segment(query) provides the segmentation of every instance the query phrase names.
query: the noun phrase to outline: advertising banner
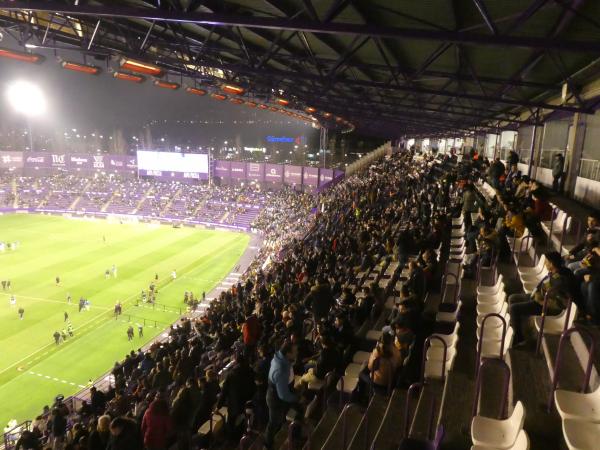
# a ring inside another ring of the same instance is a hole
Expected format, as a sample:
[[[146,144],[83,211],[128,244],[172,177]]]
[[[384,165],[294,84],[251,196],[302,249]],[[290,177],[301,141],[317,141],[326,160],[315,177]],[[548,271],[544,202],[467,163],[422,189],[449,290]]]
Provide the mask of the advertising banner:
[[[318,186],[319,178],[319,168],[315,167],[303,167],[303,184],[308,186],[312,186],[314,187]]]
[[[68,169],[73,170],[92,170],[92,165],[91,161],[92,159],[92,155],[87,154],[70,154],[66,156],[67,160],[67,165]]]
[[[302,166],[288,165],[284,165],[284,183],[290,185],[301,185],[302,181]]]
[[[56,168],[65,169],[67,168],[68,155],[64,153],[58,154],[52,153],[54,154],[50,154],[50,164],[52,168]]]
[[[164,181],[168,181],[172,180],[177,181],[181,181],[200,180],[208,178],[208,174],[196,172],[176,172],[172,171],[150,170],[139,169],[138,172],[140,176],[147,176],[156,178]]]
[[[321,186],[329,182],[333,179],[333,169],[320,168],[319,179],[319,186]]]
[[[227,179],[230,178],[230,161],[217,160],[215,165],[214,172],[215,176],[219,177],[223,179]]]
[[[51,159],[50,154],[46,153],[38,152],[28,152],[24,154],[24,168],[38,168],[42,169],[51,167],[51,162],[50,164]]]
[[[104,156],[104,164],[106,169],[118,172],[133,171],[137,169],[137,160],[135,156],[122,155],[118,154],[109,154]]]
[[[230,175],[232,179],[243,180],[247,179],[246,178],[246,164],[247,163],[243,162],[232,161],[230,167]]]
[[[262,163],[255,163],[247,162],[246,169],[247,179],[253,181],[263,182],[265,178],[265,165]]]
[[[10,170],[23,168],[24,162],[23,152],[7,151],[3,151],[5,152],[0,152],[0,169],[6,169]]]
[[[283,167],[282,165],[266,163],[265,166],[265,181],[280,183],[282,183],[283,175]]]

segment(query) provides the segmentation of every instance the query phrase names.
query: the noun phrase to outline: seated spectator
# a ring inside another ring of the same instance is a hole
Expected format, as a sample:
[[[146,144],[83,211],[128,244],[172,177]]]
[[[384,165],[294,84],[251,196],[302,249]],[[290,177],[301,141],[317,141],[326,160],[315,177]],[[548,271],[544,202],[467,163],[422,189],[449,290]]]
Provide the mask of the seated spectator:
[[[360,374],[361,386],[359,386],[359,391],[363,399],[366,392],[366,387],[373,383],[374,387],[387,390],[390,385],[393,385],[396,371],[401,365],[401,356],[400,352],[393,342],[393,336],[388,333],[384,333],[377,343],[368,360],[367,369]]]
[[[342,356],[332,340],[326,336],[322,336],[320,340],[321,350],[314,361],[309,362],[307,371],[301,378],[302,383],[307,385],[318,379],[322,381],[329,372],[335,372],[339,371],[343,363]]]
[[[521,322],[524,318],[535,315],[541,315],[545,299],[547,299],[547,315],[556,315],[566,308],[568,300],[573,294],[572,290],[573,286],[573,274],[563,266],[562,258],[558,252],[549,252],[545,254],[546,260],[545,265],[548,273],[539,283],[535,290],[530,294],[513,294],[509,296],[511,326],[513,327],[514,333],[514,345],[520,345],[524,340],[523,326]]]

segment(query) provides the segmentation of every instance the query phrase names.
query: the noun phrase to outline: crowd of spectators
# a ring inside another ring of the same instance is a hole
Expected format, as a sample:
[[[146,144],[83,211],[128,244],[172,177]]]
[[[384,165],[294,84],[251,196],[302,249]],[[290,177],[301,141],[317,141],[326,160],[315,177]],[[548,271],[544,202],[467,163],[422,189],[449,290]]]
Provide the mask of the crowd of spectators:
[[[31,431],[20,438],[35,450],[43,435],[56,448],[85,449],[186,449],[206,446],[207,435],[197,432],[217,408],[227,408],[225,435],[235,447],[245,427],[247,401],[252,403],[252,427],[263,435],[266,447],[270,449],[291,408],[302,418],[313,394],[310,383],[340,374],[358,346],[358,330],[379,316],[386,302],[386,292],[377,284],[359,284],[360,275],[393,261],[406,266],[406,279],[358,384],[354,400],[362,401],[369,386],[382,389],[397,381],[397,374],[414,341],[422,334],[424,301],[442,277],[438,251],[451,217],[464,213],[467,248],[465,276],[474,275],[477,263],[489,264],[510,254],[506,237],[521,237],[526,229],[541,237],[540,221],[548,220],[548,192],[539,184],[518,173],[514,157],[508,169],[498,160],[490,162],[471,153],[459,164],[454,154],[440,161],[406,152],[389,157],[340,183],[316,199],[287,189],[277,193],[227,193],[229,200],[241,201],[240,195],[263,195],[267,204],[252,226],[264,234],[266,244],[240,282],[220,294],[201,315],[183,319],[170,329],[168,339],[131,354],[113,367],[114,384],[106,391],[92,389],[90,399],[75,410],[68,410],[60,399],[33,422]],[[511,295],[511,318],[517,345],[523,338],[521,317],[541,312],[541,303],[547,298],[549,315],[564,309],[569,298],[579,303],[583,320],[600,321],[598,299],[600,218],[593,212],[588,219],[585,237],[565,258],[555,252],[546,252],[548,274],[531,295]],[[480,179],[485,179],[498,191],[491,203],[486,203],[473,186]]]
[[[495,258],[507,260],[510,254],[508,238],[522,238],[527,229],[533,237],[536,248],[552,242],[552,236],[546,236],[541,225],[554,219],[553,208],[549,201],[552,193],[538,182],[521,173],[518,169],[518,155],[512,151],[507,159],[508,167],[497,158],[491,162],[473,152],[463,160],[462,172],[457,174],[462,190],[461,212],[465,215],[467,250],[465,269],[467,276],[474,274],[478,262],[488,267]],[[596,211],[590,211],[582,238],[565,256],[550,247],[545,253],[545,268],[548,272],[531,294],[514,294],[509,297],[511,321],[515,334],[515,345],[525,345],[522,321],[527,317],[541,314],[545,298],[547,302],[547,314],[555,315],[566,309],[569,301],[575,302],[581,312],[579,321],[600,325],[600,214]],[[486,181],[495,189],[496,194],[490,203],[474,191],[474,182],[479,179]],[[556,191],[560,190],[560,179],[552,186]]]
[[[270,244],[268,253],[261,253],[242,281],[220,294],[200,316],[185,319],[171,327],[168,340],[152,344],[147,350],[133,352],[111,370],[115,381],[108,391],[92,389],[90,399],[75,410],[67,410],[60,400],[32,423],[32,430],[21,437],[21,442],[39,441],[43,435],[56,448],[83,449],[176,449],[201,448],[206,437],[196,432],[216,408],[227,407],[226,436],[235,447],[243,431],[246,402],[252,401],[253,427],[263,433],[268,449],[291,407],[301,413],[313,394],[308,384],[329,374],[339,376],[358,344],[356,334],[364,324],[380,315],[386,300],[385,292],[376,284],[359,286],[359,274],[394,261],[407,265],[408,275],[381,339],[372,354],[356,394],[359,400],[369,379],[378,387],[391,383],[418,330],[426,292],[439,284],[441,273],[438,250],[447,221],[447,204],[452,187],[449,178],[440,178],[439,165],[406,152],[383,161],[345,180],[314,201],[302,194],[285,190],[255,224]],[[263,268],[264,257],[271,256],[269,267]],[[42,448],[31,443],[20,448]]]

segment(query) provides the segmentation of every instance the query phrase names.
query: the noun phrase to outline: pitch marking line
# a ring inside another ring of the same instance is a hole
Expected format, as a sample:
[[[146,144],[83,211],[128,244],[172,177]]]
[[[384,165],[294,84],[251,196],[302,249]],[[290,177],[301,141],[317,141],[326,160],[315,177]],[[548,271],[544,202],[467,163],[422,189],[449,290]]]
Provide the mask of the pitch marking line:
[[[78,302],[77,304],[73,303],[68,303],[65,301],[54,300],[45,298],[27,296],[14,293],[15,297],[18,301],[19,298],[24,299],[50,303],[54,303],[61,304],[67,306],[78,307]],[[111,310],[111,308],[105,308],[98,306],[90,305],[90,309],[96,309],[100,310],[107,311]],[[11,297],[9,296],[14,294],[13,293],[9,294],[1,292],[0,291],[0,295],[3,295],[7,297]]]
[[[43,375],[43,374],[32,371],[29,371],[28,374],[51,380],[65,384],[70,384],[68,385],[76,386],[81,388],[85,388],[87,386],[79,384],[55,377],[51,377],[47,375]]]

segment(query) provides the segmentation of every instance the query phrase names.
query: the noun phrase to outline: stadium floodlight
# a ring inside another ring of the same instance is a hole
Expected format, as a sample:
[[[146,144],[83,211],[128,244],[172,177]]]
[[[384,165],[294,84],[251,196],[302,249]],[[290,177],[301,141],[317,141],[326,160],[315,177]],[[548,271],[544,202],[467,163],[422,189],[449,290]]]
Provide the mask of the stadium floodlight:
[[[309,106],[305,108],[305,111],[309,113],[311,113],[311,114],[316,112],[316,108]]]
[[[34,63],[41,63],[45,58],[41,55],[32,53],[20,52],[4,48],[0,48],[0,57],[2,57],[11,59],[23,62]]]
[[[215,93],[211,94],[211,96],[214,99],[222,101],[227,99],[227,96],[221,94]]]
[[[283,106],[288,106],[290,102],[288,100],[281,98],[276,98],[275,102],[280,105]]]
[[[117,79],[122,80],[128,81],[136,83],[141,83],[146,79],[142,76],[136,75],[123,72],[119,72],[117,71],[113,73],[113,77]]]
[[[155,80],[154,83],[155,86],[171,90],[175,90],[179,89],[180,85],[176,83],[169,82],[160,80]]]
[[[27,81],[17,81],[10,84],[6,92],[6,96],[9,103],[15,111],[28,117],[34,117],[42,115],[47,110],[47,105],[45,96],[39,86]]]
[[[221,90],[229,94],[238,95],[240,95],[244,94],[245,90],[244,88],[235,85],[229,84],[225,84],[221,86]]]
[[[100,72],[100,68],[96,66],[84,64],[68,61],[61,61],[61,65],[64,69],[82,73],[93,75],[98,75]]]
[[[203,96],[207,94],[207,91],[205,90],[192,87],[187,87],[186,90],[188,93],[200,96]]]
[[[163,70],[159,67],[148,63],[134,60],[126,58],[121,58],[119,62],[121,68],[132,72],[139,73],[147,75],[160,76],[163,74]]]

